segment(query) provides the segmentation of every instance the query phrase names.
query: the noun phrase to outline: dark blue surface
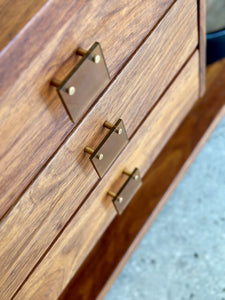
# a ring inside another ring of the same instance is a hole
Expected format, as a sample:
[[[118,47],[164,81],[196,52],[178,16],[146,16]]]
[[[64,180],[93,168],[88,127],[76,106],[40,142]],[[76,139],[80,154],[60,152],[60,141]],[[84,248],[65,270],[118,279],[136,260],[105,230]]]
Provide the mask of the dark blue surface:
[[[222,30],[217,32],[209,33],[207,35],[207,64],[210,64],[225,57],[225,29]]]

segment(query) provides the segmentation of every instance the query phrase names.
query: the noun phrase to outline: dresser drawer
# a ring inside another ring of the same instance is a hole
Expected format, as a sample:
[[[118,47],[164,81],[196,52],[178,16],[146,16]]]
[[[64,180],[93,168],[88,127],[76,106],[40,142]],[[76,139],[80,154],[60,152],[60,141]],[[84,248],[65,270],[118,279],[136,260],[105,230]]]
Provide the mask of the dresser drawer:
[[[172,3],[172,0],[148,1],[126,1],[121,3],[117,1],[75,1],[69,0],[63,3],[59,0],[47,1],[42,8],[6,46],[7,39],[15,34],[19,25],[23,23],[35,3],[26,1],[21,4],[10,1],[2,0],[2,16],[0,20],[1,28],[5,29],[0,41],[1,52],[0,59],[0,76],[1,80],[0,101],[1,108],[0,113],[1,131],[0,136],[2,144],[0,152],[0,218],[10,208],[30,182],[50,158],[75,126],[70,120],[54,88],[49,85],[52,78],[56,77],[60,80],[77,64],[78,59],[74,52],[78,45],[88,49],[96,40],[101,43],[111,77],[114,78],[146,36],[165,13]]]
[[[159,103],[152,111],[142,124],[137,132],[132,138],[129,144],[106,176],[102,179],[70,222],[56,242],[42,261],[37,267],[18,293],[15,299],[44,299],[57,299],[62,291],[66,286],[100,236],[116,215],[115,209],[112,203],[111,197],[107,196],[107,192],[110,190],[118,191],[120,185],[122,170],[129,168],[138,167],[142,176],[146,173],[151,163],[165,144],[198,97],[199,91],[199,54],[197,50],[185,66],[179,75],[161,99]],[[43,228],[42,235],[47,237],[49,235]]]

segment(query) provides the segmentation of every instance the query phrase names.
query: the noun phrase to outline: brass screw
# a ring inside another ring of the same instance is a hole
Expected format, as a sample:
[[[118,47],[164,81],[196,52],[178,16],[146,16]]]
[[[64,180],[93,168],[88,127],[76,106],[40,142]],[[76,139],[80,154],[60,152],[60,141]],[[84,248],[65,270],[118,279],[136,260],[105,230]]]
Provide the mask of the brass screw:
[[[70,96],[74,95],[76,91],[76,88],[73,86],[71,86],[67,88],[66,91]],[[50,83],[52,85],[58,88],[61,84],[61,83],[60,81],[56,79],[52,79]]]
[[[122,128],[117,128],[119,129],[115,129],[115,132],[120,135],[122,134]]]
[[[102,57],[98,54],[97,54],[95,55],[94,55],[93,59],[94,63],[98,64],[100,62],[101,58]]]
[[[137,175],[133,175],[134,180],[138,180],[139,176]]]
[[[104,154],[100,153],[95,156],[100,160],[102,160],[104,156],[102,155]]]
[[[86,55],[88,51],[82,48],[78,48],[76,52],[78,55],[82,56]],[[99,54],[95,54],[92,59],[94,63],[98,64],[101,60],[101,56]]]
[[[77,89],[73,86],[71,86],[66,89],[67,93],[71,96],[75,94],[76,90]]]
[[[110,129],[115,128],[115,130],[115,132],[119,134],[120,136],[122,133],[122,128],[117,128],[116,129],[115,126],[107,121],[104,122],[104,127],[108,128],[109,129]]]
[[[120,196],[116,196],[118,195],[111,191],[108,191],[108,195],[109,195],[114,198],[116,198],[116,200],[120,203],[122,203],[123,199],[124,198]]]
[[[123,201],[123,197],[119,196],[118,198],[117,196],[117,201],[120,203],[124,202]]]
[[[94,150],[93,149],[89,147],[85,147],[84,152],[88,153],[89,154],[93,154]],[[104,156],[103,155],[102,153],[99,153],[95,156],[100,160],[102,160]]]
[[[138,180],[139,176],[136,174],[137,175],[133,175],[132,177],[132,173],[126,170],[125,170],[122,172],[126,175],[131,176],[134,180]]]

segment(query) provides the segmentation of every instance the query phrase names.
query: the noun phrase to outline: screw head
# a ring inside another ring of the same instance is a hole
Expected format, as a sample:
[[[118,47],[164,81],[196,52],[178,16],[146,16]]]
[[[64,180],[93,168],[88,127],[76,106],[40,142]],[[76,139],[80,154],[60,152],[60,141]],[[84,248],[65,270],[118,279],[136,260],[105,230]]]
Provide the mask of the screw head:
[[[122,203],[123,199],[123,197],[119,196],[118,198],[117,196],[117,201],[120,203]]]
[[[123,128],[119,128],[118,130],[117,128],[117,132],[120,136],[121,135],[123,130],[121,129]]]
[[[135,175],[133,176],[134,180],[138,180],[139,176],[137,175]]]
[[[102,57],[98,54],[97,54],[95,55],[94,55],[93,59],[94,63],[98,64],[100,62],[101,58]]]
[[[73,86],[71,86],[67,88],[67,93],[71,96],[75,94],[76,90],[77,89]]]
[[[104,154],[101,153],[97,154],[97,158],[100,160],[102,160],[104,156],[102,155]]]

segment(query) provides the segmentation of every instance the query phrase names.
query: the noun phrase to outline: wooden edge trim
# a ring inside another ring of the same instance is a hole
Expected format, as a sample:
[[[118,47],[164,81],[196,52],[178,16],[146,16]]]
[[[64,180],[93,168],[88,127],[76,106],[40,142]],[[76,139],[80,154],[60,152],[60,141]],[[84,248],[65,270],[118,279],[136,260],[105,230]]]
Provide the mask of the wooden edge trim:
[[[206,83],[206,75],[205,77],[206,69],[206,4],[205,0],[198,0],[198,22],[199,42],[199,56],[200,54],[199,63],[199,72],[200,80],[199,97],[201,97],[204,95],[206,86],[205,81]]]

